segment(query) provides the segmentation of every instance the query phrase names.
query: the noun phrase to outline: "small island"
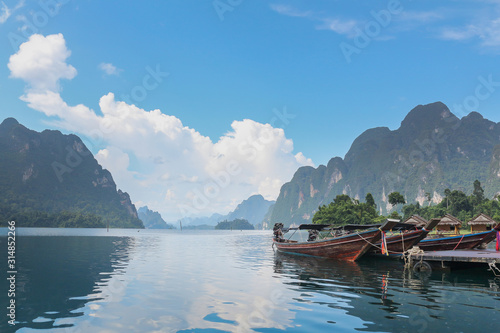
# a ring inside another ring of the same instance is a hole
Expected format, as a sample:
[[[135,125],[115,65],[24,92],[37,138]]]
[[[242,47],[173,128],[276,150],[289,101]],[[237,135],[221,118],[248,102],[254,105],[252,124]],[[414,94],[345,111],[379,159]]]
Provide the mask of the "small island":
[[[216,230],[234,230],[232,229],[239,230],[255,230],[254,226],[244,219],[234,219],[236,220],[229,221],[225,220],[218,223],[215,227]]]

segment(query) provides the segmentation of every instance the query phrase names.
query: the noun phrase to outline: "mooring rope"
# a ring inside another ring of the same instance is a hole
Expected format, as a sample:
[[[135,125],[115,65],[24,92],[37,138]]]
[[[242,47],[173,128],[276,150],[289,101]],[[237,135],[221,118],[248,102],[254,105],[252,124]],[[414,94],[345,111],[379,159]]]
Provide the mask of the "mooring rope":
[[[453,250],[453,251],[459,246],[465,235],[466,234],[462,235],[462,237],[458,243]]]
[[[490,268],[489,270],[491,270],[495,276],[496,277],[500,277],[500,269],[496,266],[496,262],[488,262],[488,264]],[[496,273],[498,272],[499,274]]]
[[[382,253],[382,250],[383,252],[382,247],[377,246],[376,244],[372,243],[368,240],[362,236],[357,232],[355,233],[362,239],[373,247],[377,249],[381,250]],[[401,254],[400,252],[394,251],[390,251],[387,249],[388,254],[389,252],[392,253]]]
[[[422,263],[423,259],[423,255],[425,252],[417,246],[415,246],[411,248],[404,252],[402,256],[405,262],[405,269],[407,268],[411,268],[412,264],[412,256],[414,255],[416,256],[421,255],[420,258],[420,263]]]

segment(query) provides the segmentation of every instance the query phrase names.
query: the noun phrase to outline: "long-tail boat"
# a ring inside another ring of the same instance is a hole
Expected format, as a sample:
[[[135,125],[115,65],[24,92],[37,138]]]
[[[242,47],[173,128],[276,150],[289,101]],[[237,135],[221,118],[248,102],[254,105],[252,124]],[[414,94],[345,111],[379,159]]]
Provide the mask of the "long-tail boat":
[[[396,233],[390,236],[384,235],[381,240],[374,245],[370,250],[368,254],[371,255],[378,255],[399,256],[426,237],[431,230],[439,223],[440,219],[432,219],[423,227],[416,227],[412,224],[399,223],[392,231],[396,231]]]
[[[340,259],[354,261],[359,259],[369,251],[373,246],[377,242],[381,239],[382,233],[391,229],[398,224],[399,220],[388,219],[383,225],[350,225],[339,227],[332,227],[328,225],[314,225],[316,224],[301,225],[297,228],[300,230],[323,230],[328,228],[333,236],[323,239],[306,241],[305,243],[283,238],[282,224],[276,224],[274,230],[273,244],[277,247],[278,251],[290,253]],[[333,232],[341,235],[334,235]]]
[[[452,236],[435,238],[425,238],[416,244],[419,248],[425,251],[438,251],[471,249],[485,247],[489,243],[493,241],[500,230],[500,223],[489,231]]]

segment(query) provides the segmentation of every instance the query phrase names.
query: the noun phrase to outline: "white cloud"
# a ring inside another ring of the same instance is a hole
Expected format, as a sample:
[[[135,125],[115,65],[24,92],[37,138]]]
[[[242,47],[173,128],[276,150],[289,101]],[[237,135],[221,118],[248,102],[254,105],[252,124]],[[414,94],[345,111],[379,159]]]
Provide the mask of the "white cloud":
[[[353,19],[343,19],[338,17],[334,18],[330,17],[325,18],[318,14],[311,11],[307,11],[299,10],[289,5],[275,4],[271,4],[270,7],[271,9],[279,14],[291,17],[295,17],[304,18],[314,21],[322,22],[316,26],[316,29],[321,30],[328,30],[332,31],[341,35],[345,35],[349,37],[353,37],[357,35],[357,31],[355,28],[359,26],[359,22]]]
[[[441,37],[442,39],[451,40],[463,41],[472,39],[476,38],[480,40],[482,46],[491,47],[496,47],[500,46],[500,18],[496,18],[491,20],[485,20],[480,23],[470,24],[464,27],[458,28],[446,28],[442,30]]]
[[[469,27],[461,28],[444,28],[441,33],[441,38],[443,39],[450,40],[454,40],[461,41],[466,40],[472,38],[476,36],[478,32],[476,28],[473,26],[467,26]]]
[[[175,192],[170,189],[168,189],[165,195],[165,199],[168,201],[173,200],[175,197]]]
[[[71,107],[63,100],[57,90],[59,80],[63,78],[70,79],[76,75],[76,70],[65,62],[69,54],[61,34],[44,37],[37,34],[21,45],[19,52],[12,56],[9,65],[11,76],[27,81],[28,89],[21,99],[34,109],[57,119],[53,124],[80,135],[92,151],[98,151],[96,157],[103,166],[111,171],[118,187],[130,193],[133,200],[142,203],[159,212],[168,220],[174,220],[188,214],[208,215],[215,212],[226,213],[251,195],[259,193],[270,199],[276,198],[283,183],[290,180],[297,168],[303,165],[312,165],[312,161],[299,153],[293,154],[293,142],[285,136],[284,130],[247,119],[232,122],[230,131],[215,142],[193,129],[183,125],[180,119],[163,113],[159,110],[148,111],[115,99],[113,92],[101,97],[99,104],[101,115],[82,104]],[[38,50],[42,50],[39,63],[34,55]]]
[[[329,30],[341,35],[345,35],[349,37],[355,37],[359,32],[358,27],[360,23],[355,20],[344,20],[336,18],[323,19],[323,23],[317,26],[317,29],[322,30]]]
[[[0,1],[0,24],[5,23],[14,12],[24,6],[25,2],[25,0],[20,0],[13,8],[9,8],[5,3],[4,1]]]
[[[427,23],[444,19],[443,13],[436,11],[403,11],[395,16],[399,21],[410,22]]]
[[[70,56],[71,52],[66,47],[64,38],[62,34],[52,35],[45,37],[39,34],[35,34],[30,37],[28,41],[22,44],[18,52],[10,57],[8,65],[11,72],[11,77],[22,79],[28,83],[31,90],[40,91],[59,91],[59,79],[71,79],[75,77],[77,72],[73,66],[66,64],[66,59]]]
[[[122,70],[117,68],[113,64],[109,63],[102,63],[100,64],[99,65],[99,69],[103,71],[106,75],[113,75],[118,76]]]
[[[276,4],[271,4],[270,7],[272,10],[282,15],[294,17],[309,17],[312,15],[312,11],[301,11],[294,8],[288,5]]]
[[[11,11],[10,10],[4,2],[2,0],[1,4],[0,13],[0,23],[4,23],[11,15]]]

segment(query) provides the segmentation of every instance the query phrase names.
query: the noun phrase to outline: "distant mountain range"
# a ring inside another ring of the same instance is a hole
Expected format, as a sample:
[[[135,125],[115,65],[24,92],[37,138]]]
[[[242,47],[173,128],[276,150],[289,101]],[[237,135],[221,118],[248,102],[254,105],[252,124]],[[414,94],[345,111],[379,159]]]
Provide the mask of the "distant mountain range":
[[[262,223],[271,206],[274,205],[274,201],[265,200],[262,195],[253,195],[239,204],[235,209],[235,210],[226,215],[214,214],[209,217],[185,218],[182,220],[183,226],[196,226],[203,225],[214,226],[218,223],[225,220],[230,221],[238,219],[244,219],[255,226]]]
[[[118,189],[109,171],[103,169],[78,136],[72,135],[63,135],[60,131],[46,130],[41,133],[28,129],[12,118],[7,118],[0,125],[0,223],[6,223],[7,219],[17,219],[16,226],[49,226],[53,227],[70,226],[104,226],[130,228],[144,228],[143,224],[138,218],[137,212],[128,194]]]
[[[147,206],[145,206],[138,209],[138,216],[139,218],[147,229],[176,229],[173,225],[166,223],[158,212],[150,210]]]
[[[289,182],[283,185],[276,202],[266,200],[260,195],[255,195],[240,203],[233,212],[226,215],[214,214],[209,217],[187,218],[182,220],[183,226],[213,228],[218,222],[244,219],[257,226],[271,227],[275,222],[291,223],[309,223],[319,206],[328,204],[339,194],[345,194],[362,201],[368,192],[372,194],[380,212],[384,214],[389,211],[388,194],[394,191],[401,192],[409,203],[418,201],[421,205],[430,203],[427,198],[436,204],[442,200],[446,188],[460,190],[470,194],[474,180],[480,181],[488,198],[500,192],[500,124],[485,119],[475,111],[459,120],[443,103],[438,103],[418,106],[409,112],[397,130],[381,127],[367,130],[357,138],[344,158],[334,157],[324,166],[299,168]],[[0,123],[0,222],[16,217],[45,223],[30,226],[44,226],[54,219],[54,215],[39,216],[42,212],[64,216],[57,226],[78,226],[81,220],[87,225],[142,228],[143,224],[128,194],[118,190],[110,173],[101,167],[79,138],[74,135],[64,135],[58,131],[46,130],[40,133],[27,129],[11,117]],[[145,207],[140,210],[141,217],[148,229],[169,227],[158,213]],[[65,224],[64,219],[72,221]]]
[[[282,222],[286,225],[310,222],[318,206],[328,204],[339,194],[346,194],[363,202],[367,193],[372,193],[381,213],[385,213],[391,209],[388,199],[388,194],[395,191],[402,193],[408,202],[417,202],[424,204],[429,193],[432,202],[437,203],[443,199],[445,188],[461,190],[467,193],[472,192],[472,183],[477,179],[482,183],[486,196],[492,197],[500,191],[500,124],[484,119],[478,112],[473,112],[459,120],[443,103],[438,102],[431,104],[418,106],[409,112],[397,130],[392,131],[386,127],[369,129],[356,138],[344,159],[337,157],[331,159],[326,166],[321,165],[317,168],[309,167],[302,167],[297,170],[291,181],[283,185],[278,198],[270,214],[269,223]]]

